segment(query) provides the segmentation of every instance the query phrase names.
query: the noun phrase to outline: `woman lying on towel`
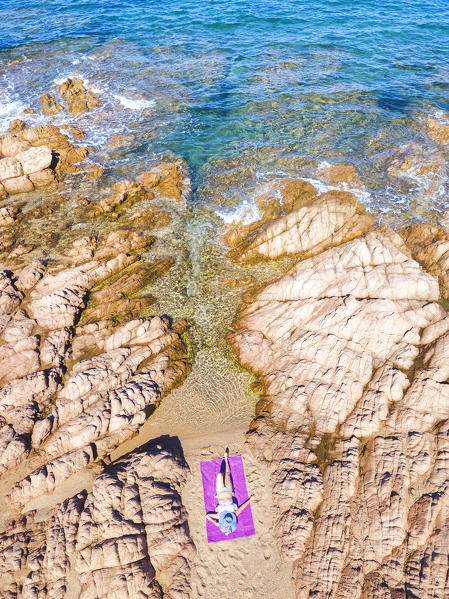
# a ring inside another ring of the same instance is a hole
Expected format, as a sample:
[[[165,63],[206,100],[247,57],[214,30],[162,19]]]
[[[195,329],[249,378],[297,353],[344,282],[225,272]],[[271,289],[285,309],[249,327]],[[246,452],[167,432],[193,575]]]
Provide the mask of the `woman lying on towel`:
[[[225,535],[228,535],[236,530],[237,526],[237,518],[249,503],[252,497],[251,496],[243,503],[239,507],[234,501],[234,492],[228,460],[228,450],[226,450],[221,468],[216,477],[216,493],[215,497],[218,502],[215,512],[209,513],[205,517],[219,528]]]

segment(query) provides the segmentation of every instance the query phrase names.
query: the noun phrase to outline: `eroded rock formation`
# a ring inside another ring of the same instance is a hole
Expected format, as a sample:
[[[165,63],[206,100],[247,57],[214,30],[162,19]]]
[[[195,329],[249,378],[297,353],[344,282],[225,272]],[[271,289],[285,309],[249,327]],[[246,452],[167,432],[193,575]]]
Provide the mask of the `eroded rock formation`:
[[[86,149],[74,146],[58,128],[52,125],[43,125],[45,126],[15,128],[13,132],[7,134],[0,138],[0,200],[10,195],[32,191],[33,189],[47,185],[53,182],[56,176],[69,169],[72,165],[85,159],[88,153]]]
[[[263,213],[261,219],[248,225],[230,226],[224,236],[226,243],[232,248],[228,255],[236,260],[243,262],[260,258],[272,258],[287,254],[315,254],[332,245],[336,245],[361,234],[372,226],[373,220],[351,192],[334,190],[320,195],[310,183],[300,180],[286,180],[281,183],[282,204],[273,200],[262,205]]]
[[[68,596],[93,599],[162,598],[178,599],[190,597],[190,564],[195,552],[189,533],[186,514],[180,495],[188,469],[179,446],[171,439],[161,439],[143,446],[114,463],[95,479],[91,492],[83,491],[57,506],[48,519],[39,521],[36,512],[30,512],[10,524],[0,536],[0,571],[2,575],[0,586],[3,597],[28,599],[35,598],[57,599]]]
[[[66,196],[46,198],[36,205],[23,201],[18,205],[4,205],[0,210],[0,256],[3,261],[0,279],[0,481],[2,485],[2,521],[14,517],[0,536],[0,596],[14,598],[163,598],[190,597],[190,565],[194,552],[180,495],[188,470],[178,443],[165,439],[145,445],[111,464],[111,453],[138,432],[168,391],[183,381],[188,371],[187,353],[182,338],[187,323],[154,314],[154,299],[148,287],[171,268],[175,261],[171,256],[147,255],[157,237],[147,234],[170,222],[171,214],[150,202],[156,196],[170,196],[170,185],[176,186],[176,198],[186,199],[189,187],[178,163],[154,168],[159,180],[145,188],[139,183],[120,182],[97,206],[86,199],[70,198],[78,213],[72,221],[60,220],[66,237],[59,243],[58,223],[47,233],[55,237],[55,247],[28,246],[27,227],[40,229],[41,218],[59,211]],[[56,126],[29,128],[17,120],[9,134],[0,140],[0,149],[8,154],[0,163],[0,169],[18,156],[22,172],[35,173],[32,161],[49,152],[53,161],[50,168],[39,162],[41,170],[51,170],[53,180],[88,153],[70,143]],[[77,227],[90,232],[77,237]],[[82,130],[71,130],[76,137],[83,137]],[[92,226],[91,216],[101,216]],[[34,257],[23,255],[35,249]]]
[[[32,449],[34,470],[12,488],[8,500],[17,507],[40,495],[51,492],[68,477],[109,452],[141,426],[164,393],[182,379],[186,372],[185,351],[179,335],[183,328],[172,328],[167,318],[132,318],[151,298],[132,298],[134,294],[171,265],[162,259],[147,263],[140,262],[140,255],[153,240],[144,235],[119,229],[98,242],[95,238],[81,238],[68,250],[67,261],[50,268],[36,260],[18,272],[2,271],[0,283],[1,336],[0,357],[0,405],[2,448],[0,470],[5,472],[25,460]]]
[[[402,228],[398,231],[408,248],[411,252],[414,259],[418,261],[424,268],[438,279],[440,287],[440,291],[443,298],[449,299],[449,232],[445,227],[428,223],[421,223]]]
[[[87,112],[101,105],[101,101],[90,91],[86,89],[82,80],[77,78],[70,79],[69,78],[59,86],[58,90],[61,96],[65,100],[68,111],[75,115]]]
[[[142,182],[132,181],[120,181],[107,191],[107,195],[98,201],[89,211],[89,217],[95,217],[106,214],[116,218],[133,205],[137,203],[147,203],[153,199],[156,193],[160,197],[171,198],[180,201],[186,202],[190,193],[190,180],[187,175],[183,177],[180,164],[174,163],[163,163],[149,171],[143,173],[139,178]]]
[[[449,317],[439,302],[441,294],[437,280],[412,258],[411,254],[441,279],[443,296],[446,292],[443,261],[446,236],[431,228],[420,236],[416,229],[405,230],[401,236],[386,227],[367,231],[372,224],[352,200],[315,199],[304,208],[279,217],[261,229],[241,257],[276,257],[286,252],[309,256],[295,264],[284,276],[261,289],[240,315],[229,338],[242,364],[259,374],[266,391],[247,437],[257,456],[271,465],[273,494],[273,530],[284,558],[294,563],[293,574],[298,598],[442,598],[447,596],[449,569],[448,453],[449,407]]]

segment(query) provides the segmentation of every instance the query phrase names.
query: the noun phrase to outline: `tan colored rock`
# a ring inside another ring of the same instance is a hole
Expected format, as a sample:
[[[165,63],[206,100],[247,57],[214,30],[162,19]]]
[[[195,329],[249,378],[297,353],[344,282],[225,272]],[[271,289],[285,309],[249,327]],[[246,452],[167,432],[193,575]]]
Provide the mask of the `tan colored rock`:
[[[30,148],[30,149],[23,152],[16,154],[16,159],[22,164],[23,172],[26,175],[44,170],[50,168],[53,161],[53,154],[50,148],[43,146]]]
[[[428,134],[431,139],[436,143],[440,145],[445,146],[449,144],[449,115],[441,111],[434,117],[428,117],[425,122]]]
[[[240,287],[244,287],[253,283],[254,283],[254,279],[251,275],[247,275],[244,279],[238,279],[230,277],[226,277],[221,281],[223,285],[232,289],[238,288]]]
[[[27,444],[24,438],[16,433],[13,427],[7,424],[0,426],[0,441],[2,449],[2,454],[0,457],[0,474],[3,474],[4,472],[20,463],[28,452]]]
[[[49,115],[53,115],[58,114],[62,109],[63,111],[63,106],[56,101],[53,95],[47,93],[43,95],[40,98],[42,106],[42,112]]]
[[[22,129],[18,136],[10,133],[6,135],[1,138],[0,149],[0,155],[4,157],[13,157],[17,154],[21,152],[25,151],[30,148],[30,143],[26,140],[21,138],[23,131]]]
[[[9,252],[14,245],[15,240],[14,235],[11,231],[7,231],[0,235],[0,252]]]
[[[19,212],[18,208],[14,206],[6,206],[0,209],[0,226],[9,226],[14,223]]]
[[[3,185],[8,194],[12,195],[20,193],[24,193],[29,192],[34,190],[34,186],[30,179],[26,176],[20,176],[15,178],[7,179],[3,180]]]
[[[34,512],[28,512],[26,517],[10,523],[0,538],[0,569],[2,576],[0,587],[3,594],[17,582],[22,585],[23,597],[65,597],[68,586],[76,580],[80,585],[80,597],[96,599],[142,597],[162,599],[162,595],[178,599],[190,597],[190,564],[196,552],[189,536],[186,510],[182,504],[181,495],[188,469],[183,457],[181,447],[172,440],[148,443],[137,450],[124,456],[95,479],[90,493],[83,491],[56,506],[43,521],[36,522]],[[58,470],[53,470],[57,481],[59,474]]]
[[[141,185],[135,182],[127,181],[123,181],[116,184],[112,189],[112,195],[102,199],[96,205],[94,209],[89,212],[89,216],[97,216],[103,213],[111,212],[126,202],[133,203],[141,200],[145,197],[151,200],[153,196],[150,192],[146,192]]]
[[[383,364],[387,358],[402,367],[410,367],[417,354],[415,346],[420,344],[419,328],[410,327],[410,317],[425,318],[421,322],[426,325],[442,316],[437,304],[414,309],[408,305],[409,297],[425,303],[439,298],[435,279],[421,272],[417,264],[410,261],[385,239],[372,233],[365,238],[353,241],[325,252],[318,257],[300,262],[279,281],[268,286],[257,296],[257,302],[237,325],[241,332],[235,338],[241,361],[260,373],[276,365],[277,377],[269,377],[268,391],[276,395],[284,386],[285,410],[292,401],[284,385],[294,386],[295,404],[306,414],[309,409],[319,431],[330,433],[350,414],[372,376],[374,367]],[[339,324],[330,337],[324,334],[321,319],[328,319],[333,312]],[[286,341],[284,334],[288,336],[288,345],[303,354],[302,360],[288,353],[284,364],[282,356]],[[278,324],[285,319],[287,323],[298,322],[302,325],[295,333]],[[383,329],[383,318],[390,319],[392,324]],[[373,332],[378,325],[387,337]],[[334,368],[329,368],[331,354],[336,361]],[[399,302],[397,310],[393,310],[394,302]],[[345,349],[347,339],[353,339]],[[319,355],[326,356],[322,362]]]
[[[23,168],[21,163],[15,158],[10,157],[6,158],[0,159],[0,180],[4,181],[4,180],[12,178],[19,177],[23,175]]]
[[[17,279],[15,283],[16,287],[20,290],[28,290],[35,286],[37,282],[41,279],[45,271],[45,265],[40,261],[37,260],[32,262],[22,269],[18,274]]]
[[[88,169],[86,177],[89,179],[96,179],[102,177],[104,174],[104,168],[99,166],[94,166],[89,169]]]
[[[8,271],[0,271],[0,314],[11,314],[15,309],[19,307],[24,295],[16,286],[11,275]]]
[[[185,480],[186,467],[181,454],[167,450],[159,445],[150,445],[127,456],[118,463],[117,467],[99,477],[86,501],[86,509],[81,517],[76,548],[77,557],[76,568],[81,574],[81,581],[85,590],[90,589],[93,598],[108,598],[113,588],[124,597],[131,597],[139,589],[140,595],[146,597],[161,597],[156,577],[165,571],[169,584],[164,586],[164,596],[190,597],[189,564],[195,553],[189,537],[186,513],[181,503],[179,492]],[[122,505],[122,518],[117,518],[117,505]],[[98,504],[102,505],[102,511],[92,509]],[[132,579],[135,590],[130,590],[129,583]]]
[[[47,295],[41,297],[32,301],[29,306],[30,315],[35,318],[39,325],[45,328],[51,329],[69,326],[73,325],[76,318],[85,304],[86,289],[78,285],[75,284],[62,287]]]
[[[10,124],[9,128],[9,132],[14,133],[12,134],[17,133],[21,131],[26,128],[26,123],[20,119],[14,119]]]
[[[363,185],[358,174],[356,169],[352,163],[342,162],[343,163],[334,164],[322,163],[319,167],[317,172],[320,178],[330,185],[341,186],[347,188],[362,189]]]
[[[392,158],[387,165],[387,171],[388,175],[396,179],[401,179],[411,186],[422,198],[430,198],[436,194],[441,195],[447,176],[447,169],[446,162],[442,154],[429,147],[414,143],[402,146],[395,151]]]
[[[273,531],[284,559],[293,562],[293,576],[297,598],[405,597],[411,588],[414,597],[444,597],[447,591],[449,510],[447,477],[449,473],[449,392],[449,327],[447,314],[439,303],[440,295],[437,281],[409,256],[427,255],[432,243],[446,244],[446,234],[440,228],[428,225],[410,229],[399,235],[383,227],[298,262],[285,275],[258,292],[234,324],[229,339],[243,365],[259,375],[265,394],[247,436],[256,455],[271,467],[273,510]],[[318,214],[311,228],[323,226]],[[432,269],[437,260],[421,262]]]
[[[182,196],[182,177],[179,165],[172,163],[164,163],[157,167],[161,177],[160,181],[158,185],[158,189],[162,194],[179,200]]]
[[[85,159],[88,153],[87,149],[75,146],[71,143],[66,135],[62,134],[60,130],[55,125],[44,125],[31,128],[27,128],[19,134],[20,139],[27,142],[33,146],[47,146],[54,152],[58,154],[59,161],[57,167],[60,170],[68,167],[80,161]]]
[[[255,201],[257,206],[259,210],[262,215],[262,219],[267,222],[272,219],[279,217],[282,213],[282,206],[280,200],[277,198],[272,197],[270,193],[266,193],[256,197]]]
[[[246,240],[238,240],[238,244],[228,255],[242,262],[258,258],[278,257],[284,254],[315,254],[327,247],[338,244],[348,239],[359,236],[373,226],[373,220],[359,203],[356,197],[349,193],[336,191],[323,194],[310,204],[293,211],[263,226],[258,230],[254,231],[249,227],[251,233]]]
[[[3,422],[1,436],[3,444],[0,471],[4,472],[16,466],[26,458],[29,452],[30,446],[29,438],[36,420],[38,410],[44,408],[59,386],[60,380],[60,371],[51,369],[47,371],[40,370],[24,376],[26,368],[22,367],[18,377],[3,386],[0,392],[0,415]],[[23,356],[23,352],[17,356]]]
[[[150,171],[142,174],[140,178],[143,186],[149,189],[156,187],[159,183],[161,179],[161,174],[155,171]]]
[[[129,145],[136,139],[136,135],[127,135],[121,134],[123,135],[116,135],[111,137],[109,141],[108,146],[110,148],[125,147]]]
[[[21,257],[29,253],[36,247],[28,244],[18,244],[12,251],[8,253],[7,257],[7,261],[11,261]]]
[[[129,311],[143,306],[147,298],[129,298],[172,265],[172,260],[155,260],[153,265],[140,262],[139,257],[152,241],[147,235],[126,230],[118,230],[101,239],[85,237],[75,241],[62,262],[53,262],[48,272],[42,262],[33,262],[18,272],[3,271],[0,276],[0,382],[4,385],[0,392],[0,440],[3,444],[0,471],[5,472],[27,459],[31,444],[35,450],[32,472],[13,487],[9,499],[17,507],[45,493],[51,493],[69,477],[111,451],[118,445],[136,433],[167,391],[185,377],[187,370],[185,349],[180,337],[181,329],[171,327],[167,318],[130,319]],[[122,325],[107,320],[83,330],[79,340],[74,325],[82,314],[89,292],[91,306],[86,318],[111,314],[122,319]]]
[[[75,240],[70,248],[66,251],[66,255],[71,259],[72,263],[78,264],[80,263],[87,262],[92,259],[94,255],[97,248],[97,238],[93,236],[89,237],[86,236]]]
[[[82,130],[72,125],[66,125],[68,124],[64,125],[61,125],[61,129],[63,129],[67,130],[77,139],[81,139],[85,137],[86,137],[86,133]]]
[[[109,305],[121,299],[129,298],[134,293],[147,285],[164,274],[175,262],[169,258],[162,258],[156,259],[149,263],[134,263],[124,274],[109,285],[103,288],[92,292],[90,299],[91,307],[97,304],[102,304]],[[88,317],[90,306],[86,311],[85,315]]]
[[[358,475],[359,443],[354,438],[340,443],[337,452],[337,458],[326,469],[323,481],[324,495],[317,518],[314,524],[313,535],[302,559],[297,562],[294,574],[297,590],[297,596],[302,598],[313,594],[317,596],[332,596],[335,592],[344,567],[351,540],[347,522],[350,516],[351,498],[355,494]]]
[[[52,125],[47,125],[31,128],[27,127],[21,120],[22,125],[15,127],[15,134],[10,133],[0,138],[0,199],[5,197],[9,194],[20,193],[31,191],[36,187],[48,185],[54,181],[56,174],[60,175],[71,169],[74,164],[85,159],[88,153],[87,149],[74,146],[58,128]]]
[[[30,336],[19,340],[14,343],[6,343],[1,346],[0,351],[0,382],[3,384],[18,377],[26,375],[38,371],[40,367],[39,350],[38,352],[39,341],[39,337],[35,336]]]
[[[447,333],[438,339],[433,347],[424,357],[424,368],[418,370],[402,402],[392,412],[387,424],[395,430],[405,432],[430,430],[438,421],[449,419],[449,395],[447,381],[449,377],[448,363],[449,357],[449,334]]]
[[[143,173],[140,178],[144,187],[148,189],[153,189],[165,196],[179,200],[182,198],[184,188],[181,169],[179,165],[175,163],[162,163],[150,171]]]
[[[33,184],[36,188],[45,186],[49,185],[55,181],[55,174],[51,167],[43,170],[29,174],[28,177]]]
[[[2,575],[4,584],[5,578],[18,573],[26,565],[29,555],[45,541],[45,524],[36,522],[35,519],[35,512],[28,512],[26,515],[12,521],[6,530],[0,535],[0,571]]]
[[[281,181],[280,188],[284,207],[289,212],[293,211],[308,205],[317,197],[318,193],[315,187],[309,182],[299,179],[286,179]]]
[[[62,98],[66,101],[67,109],[74,115],[88,112],[96,107],[101,105],[101,101],[91,92],[86,90],[82,80],[75,78],[71,79],[69,78],[59,86],[58,90]]]
[[[422,223],[400,229],[398,231],[412,255],[417,260],[431,273],[438,278],[441,294],[444,298],[449,298],[449,231],[444,227],[437,225],[426,223]]]

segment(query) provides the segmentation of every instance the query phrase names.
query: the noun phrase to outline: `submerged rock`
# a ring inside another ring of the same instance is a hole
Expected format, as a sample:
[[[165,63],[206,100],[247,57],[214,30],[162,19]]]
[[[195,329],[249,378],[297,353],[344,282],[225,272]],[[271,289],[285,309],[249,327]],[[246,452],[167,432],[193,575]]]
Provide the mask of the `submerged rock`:
[[[146,191],[138,182],[122,181],[113,186],[112,190],[112,194],[100,200],[89,213],[89,216],[93,217],[105,213],[110,213],[119,209],[126,203],[127,206],[145,199],[149,200],[153,199],[154,194]]]
[[[443,146],[449,145],[449,115],[443,111],[439,111],[435,116],[426,118],[426,124],[427,132],[430,138],[436,143]]]
[[[185,194],[185,190],[186,186],[183,180],[182,172],[179,164],[173,163],[162,163],[150,171],[146,172],[141,175],[141,179],[143,186],[149,189],[157,188],[157,190],[160,194],[169,198],[173,198],[177,200],[181,200]]]
[[[183,173],[179,164],[173,163],[163,163],[151,170],[142,174],[138,179],[142,182],[132,181],[121,181],[115,184],[109,191],[108,195],[96,202],[87,214],[91,217],[96,217],[104,214],[108,214],[115,219],[135,203],[149,203],[154,197],[172,198],[186,203],[190,192],[190,179]],[[156,207],[149,207],[146,212],[150,219],[155,220]],[[143,218],[142,224],[145,228],[147,218]],[[132,217],[138,219],[139,215]]]
[[[361,189],[364,187],[357,172],[357,171],[352,163],[342,162],[343,163],[333,164],[323,163],[319,166],[318,171],[319,177],[329,184],[345,188]]]
[[[435,589],[444,589],[448,574],[449,530],[447,495],[449,404],[448,315],[439,303],[440,291],[437,280],[410,257],[410,253],[434,274],[440,275],[445,269],[438,261],[444,254],[447,232],[430,225],[407,228],[399,235],[385,227],[371,230],[368,214],[362,228],[357,223],[357,207],[347,198],[339,204],[327,196],[269,223],[241,256],[276,256],[289,249],[311,256],[296,263],[286,274],[259,291],[235,322],[229,340],[242,364],[260,376],[266,393],[248,433],[248,441],[259,458],[270,464],[273,495],[273,531],[284,559],[293,561],[293,576],[298,598],[405,597],[412,588],[414,597],[435,597]]]

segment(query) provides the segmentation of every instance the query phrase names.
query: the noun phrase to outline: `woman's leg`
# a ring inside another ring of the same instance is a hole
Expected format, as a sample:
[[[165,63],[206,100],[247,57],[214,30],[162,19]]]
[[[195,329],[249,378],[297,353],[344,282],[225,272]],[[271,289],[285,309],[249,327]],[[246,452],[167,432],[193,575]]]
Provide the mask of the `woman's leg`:
[[[225,486],[228,487],[233,493],[233,489],[232,480],[230,475],[230,471],[228,459],[228,451],[227,449],[224,456],[225,466],[225,474],[224,478]]]
[[[223,488],[224,484],[223,474],[222,474],[221,470],[217,473],[216,482],[216,494],[218,495]]]

